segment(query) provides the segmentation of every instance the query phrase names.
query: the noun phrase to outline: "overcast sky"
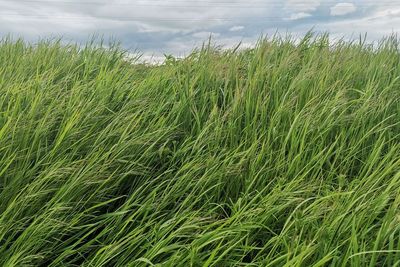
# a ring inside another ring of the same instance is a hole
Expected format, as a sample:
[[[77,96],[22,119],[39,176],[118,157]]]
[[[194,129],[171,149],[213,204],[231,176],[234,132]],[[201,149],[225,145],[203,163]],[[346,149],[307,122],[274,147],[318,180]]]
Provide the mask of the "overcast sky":
[[[133,50],[137,49],[146,54],[158,56],[164,54],[184,55],[212,35],[215,42],[221,45],[232,46],[240,42],[244,45],[252,45],[261,34],[271,35],[277,31],[283,34],[289,32],[299,37],[312,28],[316,31],[329,31],[333,37],[348,37],[367,32],[369,40],[377,40],[383,36],[400,31],[400,0],[351,0],[347,1],[321,0],[185,0],[0,0],[0,36],[11,34],[15,37],[21,36],[30,41],[34,41],[40,38],[62,36],[65,40],[83,42],[94,34],[121,41],[124,48]]]

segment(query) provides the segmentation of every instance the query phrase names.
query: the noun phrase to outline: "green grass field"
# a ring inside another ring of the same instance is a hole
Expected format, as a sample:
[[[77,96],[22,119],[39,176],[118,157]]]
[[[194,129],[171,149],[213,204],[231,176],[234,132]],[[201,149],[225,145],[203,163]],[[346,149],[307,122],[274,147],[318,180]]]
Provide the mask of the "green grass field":
[[[301,42],[279,37],[260,40],[254,50],[223,50],[207,45],[181,60],[169,57],[165,64],[157,66],[127,62],[125,52],[114,45],[107,50],[91,45],[80,47],[53,41],[43,41],[34,45],[8,38],[0,42],[0,266],[292,266],[400,266],[400,43],[396,37],[386,38],[374,46],[359,40],[330,42],[328,35],[307,34]]]

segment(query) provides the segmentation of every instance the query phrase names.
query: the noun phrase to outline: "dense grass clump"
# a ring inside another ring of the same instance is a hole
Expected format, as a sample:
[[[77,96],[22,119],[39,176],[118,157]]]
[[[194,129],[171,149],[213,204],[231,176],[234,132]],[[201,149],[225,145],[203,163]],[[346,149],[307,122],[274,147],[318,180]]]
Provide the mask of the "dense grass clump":
[[[260,41],[254,50],[226,51],[206,46],[182,60],[170,58],[161,66],[128,63],[125,53],[118,48],[64,46],[57,42],[41,42],[35,45],[7,39],[0,42],[0,266],[400,266],[400,48],[397,38],[388,38],[373,46],[358,41],[330,43],[327,35],[309,35],[299,42],[280,38]]]

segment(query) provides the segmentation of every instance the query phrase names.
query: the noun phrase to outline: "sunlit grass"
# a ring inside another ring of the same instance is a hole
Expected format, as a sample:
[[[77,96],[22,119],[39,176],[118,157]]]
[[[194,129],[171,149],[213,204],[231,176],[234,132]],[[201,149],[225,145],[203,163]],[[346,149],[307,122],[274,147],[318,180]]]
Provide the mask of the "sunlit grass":
[[[0,42],[0,266],[396,266],[400,264],[400,79],[399,41],[393,37],[382,40],[376,47],[359,41],[330,43],[328,35],[308,35],[300,42],[278,37],[260,41],[255,49],[239,51],[222,51],[207,45],[181,61],[170,58],[161,67],[127,63],[123,50],[113,46],[106,50],[92,45],[82,48],[73,45],[63,46],[58,42],[43,42],[33,45],[7,38]]]

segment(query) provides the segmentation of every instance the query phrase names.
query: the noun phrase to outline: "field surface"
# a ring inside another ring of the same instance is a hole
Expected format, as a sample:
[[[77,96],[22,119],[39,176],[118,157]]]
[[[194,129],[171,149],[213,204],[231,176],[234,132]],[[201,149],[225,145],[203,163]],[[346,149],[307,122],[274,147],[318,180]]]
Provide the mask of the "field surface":
[[[146,65],[128,61],[126,53],[116,46],[103,49],[93,45],[81,47],[45,40],[34,45],[8,38],[0,42],[0,266],[326,266],[400,266],[400,44],[394,36],[373,45],[367,44],[362,40],[330,42],[328,35],[308,35],[299,42],[277,37],[259,41],[255,49],[223,51],[208,44],[181,60],[169,56],[164,65]]]

